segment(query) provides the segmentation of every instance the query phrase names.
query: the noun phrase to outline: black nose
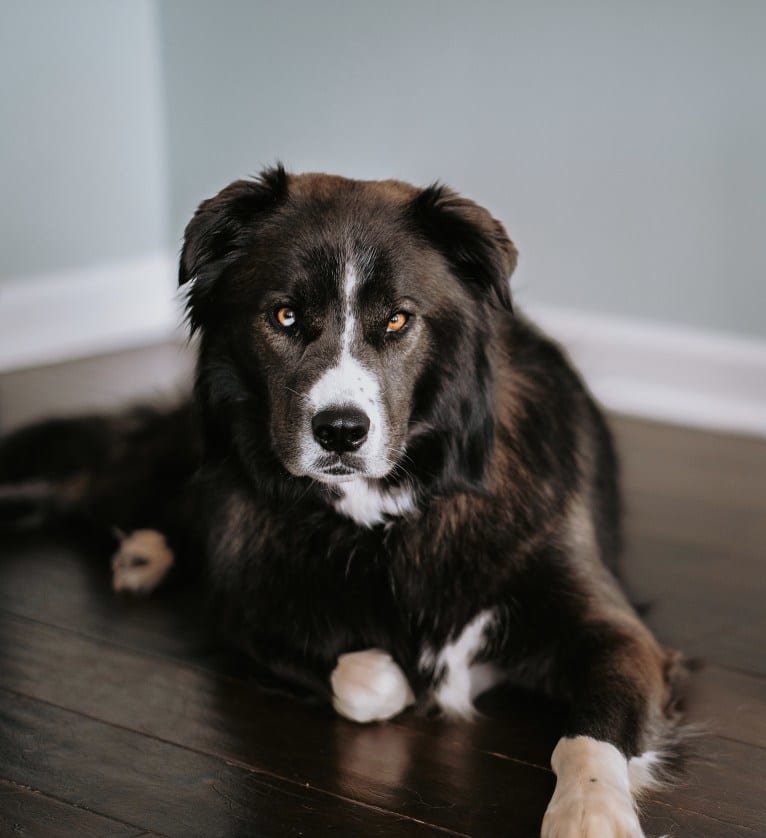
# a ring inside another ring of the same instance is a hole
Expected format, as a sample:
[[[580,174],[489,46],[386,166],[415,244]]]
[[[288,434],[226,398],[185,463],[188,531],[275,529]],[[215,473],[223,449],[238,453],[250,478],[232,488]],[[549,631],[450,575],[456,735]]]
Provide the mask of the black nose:
[[[370,424],[370,419],[365,413],[358,409],[350,407],[339,407],[322,410],[312,418],[312,430],[315,438],[323,448],[329,451],[340,453],[354,450],[360,447],[368,435]]]

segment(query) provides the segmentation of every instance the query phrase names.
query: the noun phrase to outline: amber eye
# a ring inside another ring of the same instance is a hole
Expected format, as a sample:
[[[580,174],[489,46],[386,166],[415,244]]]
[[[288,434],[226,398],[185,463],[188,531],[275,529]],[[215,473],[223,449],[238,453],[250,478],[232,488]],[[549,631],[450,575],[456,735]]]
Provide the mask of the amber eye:
[[[279,324],[283,327],[288,328],[292,326],[296,323],[296,313],[291,307],[281,307],[275,312],[275,316]]]
[[[403,329],[407,322],[408,322],[409,316],[403,312],[397,312],[389,318],[386,331],[389,333],[393,332],[397,332]]]

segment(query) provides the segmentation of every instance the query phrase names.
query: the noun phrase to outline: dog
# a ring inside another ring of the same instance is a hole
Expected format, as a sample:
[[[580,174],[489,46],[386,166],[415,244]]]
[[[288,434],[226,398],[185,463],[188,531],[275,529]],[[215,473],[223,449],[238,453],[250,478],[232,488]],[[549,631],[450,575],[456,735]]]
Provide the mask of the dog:
[[[659,646],[618,585],[620,509],[616,455],[604,417],[563,352],[513,308],[509,282],[518,254],[503,225],[477,204],[438,184],[422,189],[397,181],[359,181],[321,174],[290,175],[280,165],[232,184],[202,203],[186,228],[179,269],[191,333],[199,339],[194,399],[171,410],[142,408],[121,415],[50,421],[12,433],[0,444],[0,520],[36,526],[67,519],[122,530],[113,563],[115,589],[147,594],[174,573],[199,567],[209,580],[228,636],[268,670],[327,699],[342,716],[360,723],[388,720],[413,705],[471,719],[476,696],[500,681],[518,677],[568,704],[567,726],[550,759],[558,782],[542,823],[542,836],[641,836],[637,797],[678,762],[683,734],[676,709],[683,668],[676,653]]]

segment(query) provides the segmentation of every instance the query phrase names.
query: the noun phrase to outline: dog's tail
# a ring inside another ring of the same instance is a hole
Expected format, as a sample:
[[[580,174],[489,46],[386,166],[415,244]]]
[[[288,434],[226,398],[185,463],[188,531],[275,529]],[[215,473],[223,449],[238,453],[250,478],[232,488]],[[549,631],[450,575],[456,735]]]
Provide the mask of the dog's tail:
[[[140,407],[115,415],[97,415],[45,421],[22,428],[0,438],[0,529],[37,528],[70,521],[79,521],[129,531],[138,527],[163,526],[187,486],[199,462],[201,445],[198,427],[191,400],[168,409]]]

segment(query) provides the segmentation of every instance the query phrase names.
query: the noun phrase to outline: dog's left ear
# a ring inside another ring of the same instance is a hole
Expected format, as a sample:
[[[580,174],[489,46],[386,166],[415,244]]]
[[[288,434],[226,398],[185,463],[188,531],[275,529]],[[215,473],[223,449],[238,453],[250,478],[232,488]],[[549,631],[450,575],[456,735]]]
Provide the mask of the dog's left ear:
[[[235,181],[211,198],[202,202],[185,229],[184,241],[179,264],[178,286],[194,281],[187,298],[187,306],[192,330],[198,328],[215,283],[225,270],[237,260],[251,238],[260,219],[286,197],[288,189],[288,177],[281,164],[265,170],[255,179]]]
[[[416,225],[444,256],[465,282],[483,292],[493,292],[504,307],[512,311],[509,279],[516,266],[518,253],[502,224],[487,211],[471,200],[464,198],[445,186],[434,184],[420,192],[412,201],[411,208]]]

